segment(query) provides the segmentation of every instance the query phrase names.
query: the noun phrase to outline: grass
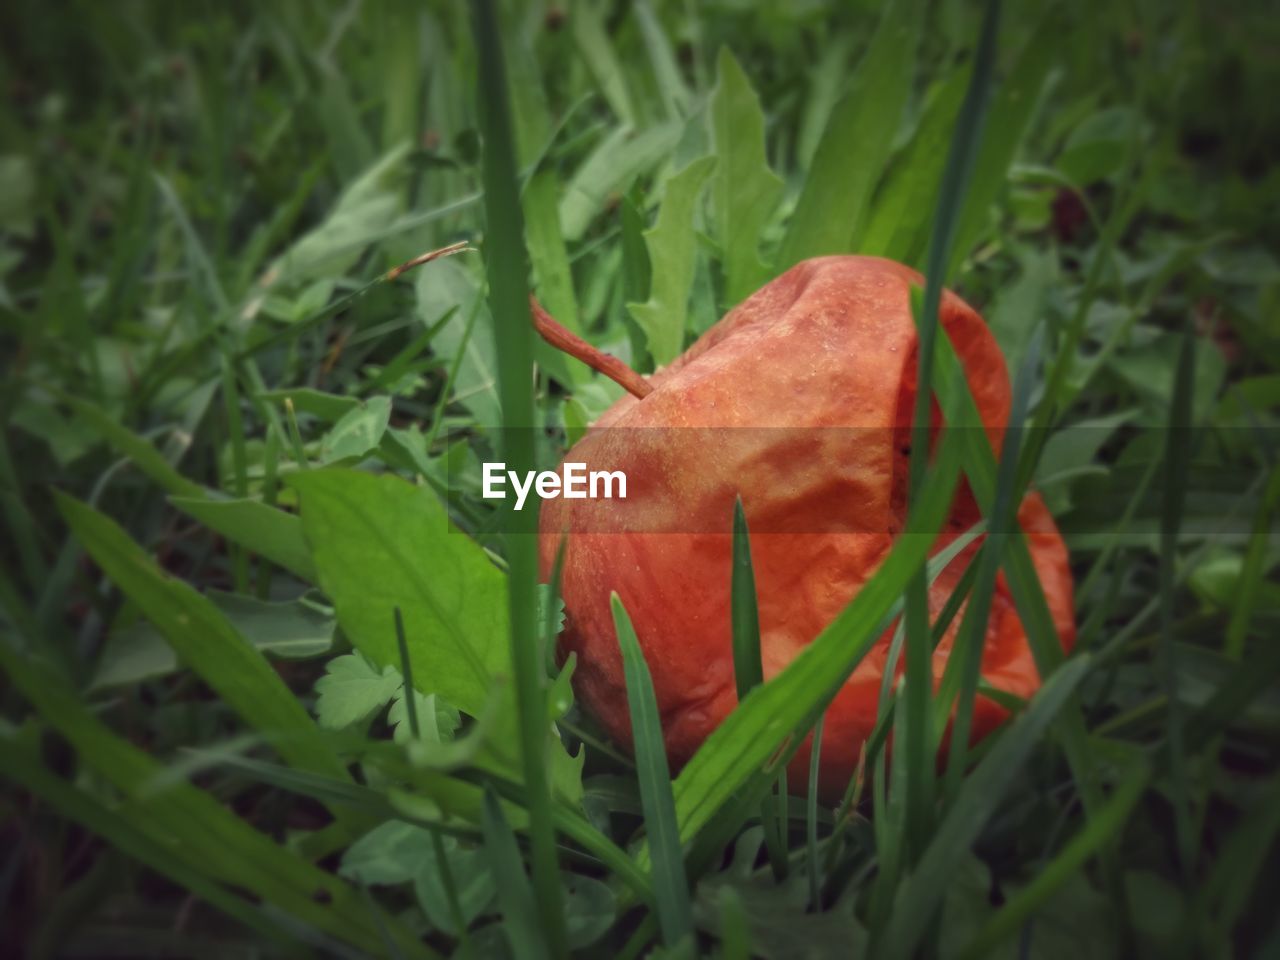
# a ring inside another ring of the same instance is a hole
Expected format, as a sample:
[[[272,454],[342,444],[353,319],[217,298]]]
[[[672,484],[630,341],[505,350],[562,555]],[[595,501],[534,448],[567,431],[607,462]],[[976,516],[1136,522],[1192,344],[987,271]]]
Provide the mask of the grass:
[[[65,17],[24,2],[5,7],[0,166],[1,507],[6,531],[0,570],[0,952],[16,955],[716,956],[1021,956],[1265,956],[1280,948],[1269,892],[1280,882],[1280,685],[1276,454],[1280,388],[1278,184],[1273,17],[1253,4],[1090,4],[1088,10],[896,0],[882,10],[843,4],[574,4],[523,8],[479,0],[474,5],[73,5]],[[927,277],[915,306],[921,335],[908,531],[849,606],[780,674],[766,669],[746,509],[724,518],[737,708],[681,769],[662,750],[659,675],[620,601],[614,607],[635,750],[620,749],[571,695],[584,664],[553,662],[564,554],[540,569],[533,513],[502,515],[480,495],[480,463],[548,467],[620,391],[532,337],[525,304],[532,291],[563,325],[645,374],[668,362],[740,298],[804,257],[843,251],[905,260]],[[826,706],[878,643],[902,672],[884,676],[875,728],[839,806],[784,766],[807,739],[832,741]],[[937,314],[944,284],[981,310],[1004,350],[1014,383],[1014,416],[996,457]],[[969,706],[986,694],[978,654],[1003,581],[1024,624],[1042,686],[994,735],[967,745]],[[1064,652],[1014,512],[1029,488],[1042,493],[1071,547],[1079,641]],[[982,509],[975,558],[937,620],[926,601],[941,564],[930,545],[962,480]],[[941,684],[928,682],[945,625],[959,631]],[[925,456],[932,402],[954,428]]]

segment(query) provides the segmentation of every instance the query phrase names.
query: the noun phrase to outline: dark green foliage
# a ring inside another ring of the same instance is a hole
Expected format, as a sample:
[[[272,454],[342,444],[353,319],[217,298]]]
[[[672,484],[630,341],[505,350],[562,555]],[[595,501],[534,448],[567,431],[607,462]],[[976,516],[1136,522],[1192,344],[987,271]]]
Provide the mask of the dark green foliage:
[[[1263,3],[1005,4],[961,2],[571,3],[13,3],[0,7],[0,517],[0,954],[18,956],[795,956],[1248,956],[1280,945],[1271,892],[1280,881],[1280,470],[1280,176],[1277,19]],[[938,288],[952,286],[987,317],[1015,373],[1015,421],[998,457],[981,430],[946,431],[931,460],[914,444],[910,531],[843,614],[781,674],[765,682],[746,517],[733,517],[732,624],[740,706],[682,770],[669,770],[642,641],[616,605],[635,739],[634,762],[572,702],[573,659],[559,664],[549,646],[563,625],[559,569],[538,571],[535,541],[479,495],[481,462],[547,466],[619,395],[616,386],[531,338],[524,299],[530,289],[564,325],[644,372],[668,362],[735,301],[804,256],[841,251],[893,256],[925,272],[918,427],[933,396],[949,425],[977,422],[953,349],[935,322]],[[843,803],[833,810],[781,766],[812,732],[842,680],[895,623],[877,725]],[[993,737],[966,747],[968,705],[983,694],[976,655],[1000,577],[1009,585],[1046,685]],[[926,683],[941,625],[927,622],[928,544],[963,477],[983,511],[981,550],[942,618],[958,624],[954,658],[936,690]],[[1065,656],[1012,512],[1031,486],[1045,495],[1072,548],[1080,639]]]

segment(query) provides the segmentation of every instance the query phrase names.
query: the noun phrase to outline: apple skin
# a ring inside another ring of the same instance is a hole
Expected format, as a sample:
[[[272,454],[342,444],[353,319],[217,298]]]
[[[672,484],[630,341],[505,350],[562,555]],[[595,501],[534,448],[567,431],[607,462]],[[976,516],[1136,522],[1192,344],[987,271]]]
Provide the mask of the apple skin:
[[[561,589],[567,613],[558,654],[576,654],[575,695],[616,741],[631,746],[623,667],[610,608],[610,594],[616,591],[629,612],[651,672],[669,758],[678,769],[737,704],[731,641],[730,589],[733,499],[741,494],[748,520],[758,597],[764,676],[774,677],[837,616],[886,557],[903,522],[909,437],[915,389],[916,336],[909,291],[923,280],[914,270],[889,260],[835,255],[801,262],[739,304],[671,364],[648,378],[655,389],[641,400],[626,395],[610,408],[564,458],[597,469],[624,470],[629,480],[628,500],[545,500],[540,515],[540,561],[546,577],[562,537],[566,540]],[[819,769],[820,795],[837,799],[855,772],[861,747],[873,727],[891,631],[879,639],[836,696],[827,713]],[[1009,380],[1003,355],[980,315],[948,290],[941,301],[940,320],[955,347],[990,437],[997,450],[1010,407]],[[1031,493],[1018,511],[1060,640],[1067,649],[1074,642],[1073,589],[1066,547],[1039,495]],[[983,653],[982,676],[993,686],[1025,699],[1040,686],[1023,628],[1001,573],[996,586]],[[930,616],[937,616],[977,549],[974,543],[942,571],[930,588]],[[935,553],[981,515],[963,483]],[[974,707],[973,739],[981,738],[1006,717],[1004,708],[980,695]],[[934,656],[935,684],[939,681],[959,623],[957,615]],[[791,761],[791,783],[807,783],[809,743]]]

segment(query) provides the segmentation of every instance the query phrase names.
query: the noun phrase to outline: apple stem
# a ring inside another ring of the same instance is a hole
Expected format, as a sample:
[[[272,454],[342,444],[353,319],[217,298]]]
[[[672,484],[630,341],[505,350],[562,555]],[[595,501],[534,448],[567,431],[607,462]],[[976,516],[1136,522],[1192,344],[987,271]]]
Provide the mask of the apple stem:
[[[609,378],[640,400],[653,391],[652,384],[617,358],[598,349],[557,322],[531,294],[530,303],[533,324],[536,331],[551,346],[581,361]]]

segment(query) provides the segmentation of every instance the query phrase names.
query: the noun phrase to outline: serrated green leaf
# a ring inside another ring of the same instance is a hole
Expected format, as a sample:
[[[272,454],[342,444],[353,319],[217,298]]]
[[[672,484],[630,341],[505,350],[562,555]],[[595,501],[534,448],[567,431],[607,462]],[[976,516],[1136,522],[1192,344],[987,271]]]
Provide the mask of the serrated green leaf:
[[[326,729],[341,730],[366,720],[387,704],[401,687],[402,682],[399,673],[389,666],[378,668],[366,657],[358,651],[334,659],[327,664],[325,673],[315,684],[317,696],[315,707],[318,723]]]
[[[716,165],[716,157],[704,157],[690,163],[666,182],[665,194],[655,225],[644,232],[651,270],[651,287],[647,302],[628,304],[628,309],[646,335],[649,352],[657,366],[671,362],[683,350],[688,302],[694,278],[697,245],[694,227],[697,202],[703,187]]]
[[[713,208],[717,239],[720,245],[725,282],[724,299],[729,304],[736,304],[757,289],[766,278],[767,269],[759,254],[760,237],[782,193],[782,182],[768,166],[765,150],[764,117],[759,101],[742,67],[727,48],[722,48],[717,63],[717,83],[710,102],[713,139],[718,165],[713,187]]]

